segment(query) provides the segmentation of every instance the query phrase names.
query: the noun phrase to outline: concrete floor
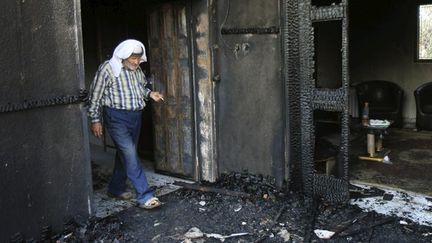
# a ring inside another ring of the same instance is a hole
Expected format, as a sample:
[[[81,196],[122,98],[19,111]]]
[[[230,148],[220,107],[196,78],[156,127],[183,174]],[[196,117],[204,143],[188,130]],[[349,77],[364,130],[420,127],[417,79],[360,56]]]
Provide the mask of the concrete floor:
[[[358,134],[358,137],[351,142],[351,156],[350,169],[351,179],[371,183],[383,185],[429,195],[432,196],[432,132],[428,131],[416,131],[412,129],[400,129],[394,128],[389,130],[388,133],[384,138],[383,146],[391,150],[389,157],[391,163],[387,163],[359,160],[358,155],[366,152],[366,138],[364,134]]]
[[[424,194],[432,196],[432,180],[430,179],[432,175],[432,131],[418,131],[411,129],[389,128],[383,140],[383,147],[390,150],[388,157],[390,161],[386,163],[359,159],[359,155],[363,155],[367,154],[366,131],[359,126],[358,123],[352,122],[352,127],[350,135],[349,159],[349,172],[350,180],[355,180],[367,183],[378,184]],[[338,124],[318,124],[316,128],[316,133],[317,141],[315,149],[315,161],[334,161],[338,152],[338,147],[340,143],[340,129]]]

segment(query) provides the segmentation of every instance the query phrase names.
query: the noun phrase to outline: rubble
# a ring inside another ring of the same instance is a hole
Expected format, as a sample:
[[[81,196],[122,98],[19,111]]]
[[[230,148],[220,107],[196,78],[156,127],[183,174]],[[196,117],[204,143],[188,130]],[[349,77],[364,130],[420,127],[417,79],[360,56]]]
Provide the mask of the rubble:
[[[432,238],[432,228],[420,225],[411,220],[394,215],[388,216],[371,211],[364,211],[356,205],[333,205],[317,200],[312,206],[300,193],[277,189],[272,178],[248,174],[248,172],[223,175],[221,180],[212,184],[195,185],[221,190],[204,191],[186,188],[180,189],[160,197],[164,205],[159,209],[147,211],[136,207],[130,207],[120,212],[104,218],[93,218],[84,223],[78,223],[72,220],[65,226],[65,230],[57,235],[49,234],[51,239],[62,242],[187,242],[322,242],[324,238],[330,238],[330,242],[380,242],[430,242]],[[388,203],[394,203],[398,195],[391,201],[386,201],[382,199],[384,194],[391,192],[377,189],[369,190],[354,187],[360,197],[353,200],[363,200],[378,197]],[[333,232],[333,236],[328,235],[320,238],[317,230]],[[226,194],[225,191],[238,192],[233,194]],[[242,192],[251,195],[244,198]],[[270,196],[266,199],[262,198],[265,194]]]

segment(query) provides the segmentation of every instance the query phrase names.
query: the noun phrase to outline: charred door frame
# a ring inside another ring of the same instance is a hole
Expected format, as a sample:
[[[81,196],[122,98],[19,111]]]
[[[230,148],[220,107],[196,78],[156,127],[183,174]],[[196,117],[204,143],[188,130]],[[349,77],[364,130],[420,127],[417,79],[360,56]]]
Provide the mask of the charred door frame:
[[[299,66],[295,66],[296,59],[290,65],[299,70],[300,117],[301,143],[300,167],[302,185],[304,192],[307,197],[319,197],[324,198],[330,201],[341,202],[348,200],[348,164],[349,156],[348,152],[349,136],[349,117],[348,106],[349,84],[348,61],[348,15],[347,17],[348,0],[341,0],[341,4],[317,7],[312,5],[311,0],[294,0],[297,2],[292,5],[297,5],[297,10],[299,14],[298,19]],[[320,89],[316,88],[313,76],[314,70],[314,35],[313,22],[332,21],[333,20],[342,21],[342,45],[341,49],[342,53],[342,86],[338,89]],[[314,171],[314,151],[315,143],[314,120],[313,114],[314,110],[335,111],[341,113],[341,134],[340,149],[337,160],[338,172],[336,177],[316,174]],[[297,40],[294,38],[287,41],[293,46],[296,46],[291,42]],[[296,6],[292,6],[291,11],[296,8]]]
[[[214,182],[218,177],[217,163],[215,109],[214,79],[212,79],[214,72],[213,65],[214,63],[212,50],[214,50],[214,39],[216,35],[214,23],[216,15],[214,11],[216,2],[215,0],[193,0],[191,6],[191,14],[190,18],[191,24],[192,68],[194,104],[195,145],[196,167],[197,174],[196,179]]]
[[[300,153],[295,151],[301,151],[301,142],[300,144],[301,133],[299,128],[301,119],[300,114],[300,84],[299,75],[300,71],[299,60],[300,56],[299,51],[299,34],[298,23],[299,19],[298,6],[298,0],[281,0],[281,15],[282,55],[282,78],[284,79],[285,89],[285,161],[285,178],[289,184],[301,184],[301,162]]]

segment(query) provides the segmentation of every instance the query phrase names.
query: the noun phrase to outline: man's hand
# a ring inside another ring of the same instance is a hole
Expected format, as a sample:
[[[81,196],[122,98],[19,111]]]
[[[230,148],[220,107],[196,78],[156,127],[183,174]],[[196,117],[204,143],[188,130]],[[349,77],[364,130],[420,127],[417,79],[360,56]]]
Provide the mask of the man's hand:
[[[164,101],[164,99],[163,95],[156,91],[151,91],[150,93],[150,97],[155,101],[157,102],[162,101]]]
[[[91,123],[90,128],[91,131],[94,136],[98,138],[101,138],[103,134],[103,128],[101,123],[99,122],[95,122],[97,123]]]

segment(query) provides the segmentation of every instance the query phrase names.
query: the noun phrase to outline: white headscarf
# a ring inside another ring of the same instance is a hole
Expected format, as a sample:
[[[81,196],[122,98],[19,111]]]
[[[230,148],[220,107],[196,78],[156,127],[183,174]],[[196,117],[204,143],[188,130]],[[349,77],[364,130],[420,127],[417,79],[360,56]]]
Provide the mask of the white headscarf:
[[[130,57],[134,51],[134,49],[141,47],[142,51],[142,55],[141,58],[140,63],[145,62],[147,61],[145,49],[144,45],[139,41],[133,39],[129,39],[120,43],[115,49],[112,58],[108,61],[111,66],[113,70],[115,77],[119,77],[121,70],[122,66],[123,68],[122,60]]]

